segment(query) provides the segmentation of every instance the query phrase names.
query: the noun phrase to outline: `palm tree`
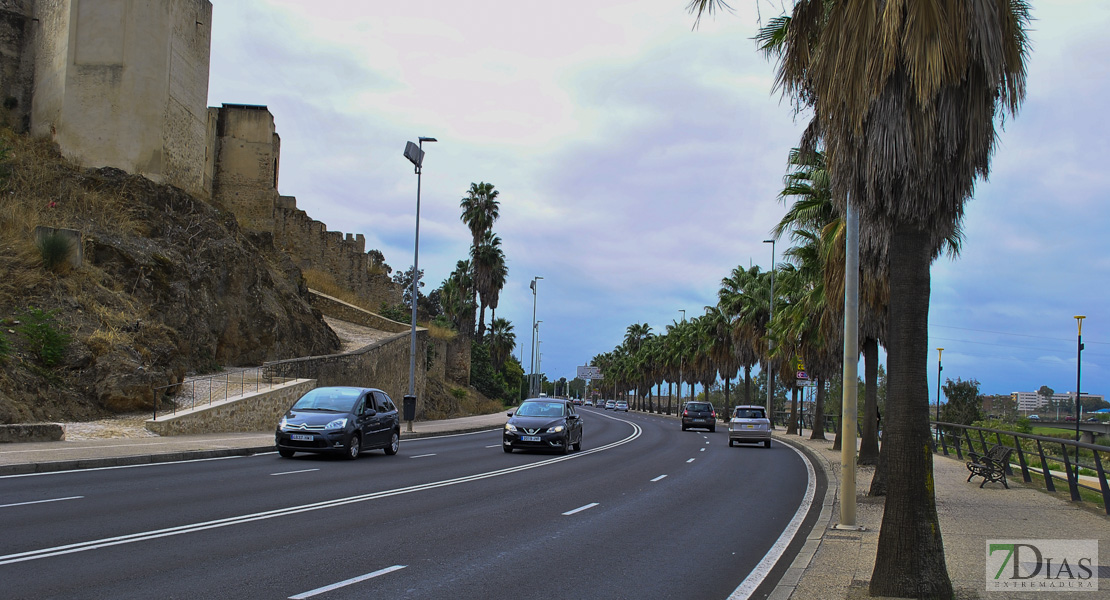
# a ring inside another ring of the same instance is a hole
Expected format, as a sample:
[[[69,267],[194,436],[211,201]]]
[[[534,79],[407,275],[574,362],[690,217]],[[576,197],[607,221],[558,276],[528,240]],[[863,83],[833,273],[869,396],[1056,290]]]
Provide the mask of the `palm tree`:
[[[728,415],[731,411],[730,392],[730,383],[732,378],[736,376],[739,366],[735,351],[735,345],[732,338],[732,324],[733,316],[727,307],[719,303],[714,306],[706,306],[704,318],[710,339],[709,355],[715,365],[716,371],[724,380],[724,414]]]
[[[471,247],[471,261],[474,277],[474,288],[479,300],[479,316],[477,337],[479,342],[483,340],[485,329],[484,313],[486,308],[493,299],[494,295],[499,295],[500,287],[504,285],[505,259],[501,244],[501,238],[490,231],[484,231],[478,244]]]
[[[496,369],[500,370],[510,355],[516,344],[516,337],[513,326],[508,320],[501,318],[495,318],[491,320],[489,332],[489,343],[490,354]]]
[[[734,343],[734,352],[738,366],[744,368],[745,378],[745,404],[753,404],[751,370],[759,361],[763,346],[763,332],[758,329],[755,311],[760,310],[763,305],[764,296],[759,293],[761,276],[759,267],[754,266],[745,271],[742,267],[735,267],[730,276],[722,280],[718,295],[719,301],[732,318],[732,329],[731,336]]]
[[[472,246],[478,246],[484,233],[491,230],[494,223],[499,217],[499,203],[497,199],[499,192],[495,190],[493,184],[482,182],[478,183],[472,183],[466,197],[459,202],[462,210],[461,219],[468,227],[472,234]]]
[[[474,294],[470,262],[459,260],[455,269],[442,284],[441,301],[444,313],[451,321],[457,332],[473,332],[475,308],[473,301]]]
[[[888,492],[870,590],[871,595],[949,598],[954,594],[946,568],[933,488],[932,454],[920,451],[930,443],[927,371],[930,267],[944,240],[956,229],[978,177],[986,177],[996,137],[994,122],[1000,111],[1015,114],[1025,94],[1028,6],[1023,0],[899,2],[796,0],[779,53],[777,85],[801,107],[812,107],[816,119],[808,134],[811,143],[819,137],[825,142],[834,201],[844,206],[849,196],[863,223],[887,244],[890,294],[888,329],[888,411],[883,450],[888,462]],[[689,7],[699,15],[725,4],[722,0],[692,0]]]

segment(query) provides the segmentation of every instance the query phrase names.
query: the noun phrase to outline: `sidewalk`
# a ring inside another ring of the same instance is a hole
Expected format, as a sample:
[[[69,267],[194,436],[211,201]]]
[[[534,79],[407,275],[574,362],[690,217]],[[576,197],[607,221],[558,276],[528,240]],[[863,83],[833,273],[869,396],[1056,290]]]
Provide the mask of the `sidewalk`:
[[[121,438],[11,444],[0,444],[0,475],[7,475],[188,460],[274,451],[274,431],[254,433],[223,433],[161,437]],[[507,420],[506,410],[491,414],[435,421],[413,421],[413,432],[408,431],[407,422],[402,422],[401,441],[423,437],[501,428]]]
[[[1062,539],[1099,540],[1099,565],[1110,565],[1110,518],[1096,511],[1101,507],[1087,503],[1086,509],[1023,483],[1020,476],[1008,478],[1010,489],[990,483],[979,489],[979,479],[967,483],[968,472],[963,461],[934,454],[934,476],[937,506],[948,572],[958,599],[991,598],[1045,598],[1046,592],[986,591],[986,539]],[[827,434],[828,440],[809,440],[809,429],[801,436],[786,436],[781,428],[775,434],[776,441],[786,441],[803,447],[816,457],[828,476],[829,488],[822,513],[805,546],[772,595],[770,600],[865,599],[873,571],[885,499],[867,497],[874,467],[857,467],[857,499],[856,524],[866,529],[860,532],[831,529],[839,520],[840,451],[832,452],[833,434]],[[1110,570],[1103,566],[1099,592],[1072,592],[1062,594],[1062,598],[1110,598]]]

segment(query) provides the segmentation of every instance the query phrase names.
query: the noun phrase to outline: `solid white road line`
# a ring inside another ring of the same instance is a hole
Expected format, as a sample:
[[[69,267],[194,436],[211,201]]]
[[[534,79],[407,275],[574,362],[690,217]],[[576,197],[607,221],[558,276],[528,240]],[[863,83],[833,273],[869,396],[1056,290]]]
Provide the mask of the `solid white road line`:
[[[308,598],[330,591],[351,585],[405,568],[408,565],[396,565],[367,574],[313,590],[289,597],[292,600],[302,600]]]
[[[665,475],[661,475],[655,478],[650,480],[652,482],[657,482],[667,477],[666,473]]]
[[[496,444],[494,445],[489,445],[484,447],[488,449],[491,448],[497,448],[502,446],[504,444]]]
[[[591,503],[561,514],[565,516],[569,516],[589,509],[597,506],[600,504],[595,502],[596,503]]]
[[[427,454],[412,456],[409,458],[420,458],[436,456],[436,454],[432,453],[431,454]]]
[[[147,467],[166,466],[199,462],[240,459],[246,457],[241,455],[186,460],[152,463],[146,463],[131,465],[125,465],[56,471],[7,475],[0,476],[0,479],[43,476],[67,474],[68,473],[123,469]]]
[[[304,473],[308,472],[319,471],[319,468],[314,468],[312,469],[307,469],[295,471],[282,472],[276,473],[272,473],[271,476],[276,476],[292,474]]]
[[[84,498],[84,496],[72,496],[74,497],[57,498],[44,500],[15,503],[0,505],[0,508],[12,507],[46,503]]]
[[[793,517],[776,542],[746,579],[733,591],[728,600],[747,600],[755,591],[767,576],[793,540],[814,501],[815,491],[815,475],[814,468],[802,451],[787,443],[779,444],[791,448],[802,460],[807,470],[807,486],[805,494]]]

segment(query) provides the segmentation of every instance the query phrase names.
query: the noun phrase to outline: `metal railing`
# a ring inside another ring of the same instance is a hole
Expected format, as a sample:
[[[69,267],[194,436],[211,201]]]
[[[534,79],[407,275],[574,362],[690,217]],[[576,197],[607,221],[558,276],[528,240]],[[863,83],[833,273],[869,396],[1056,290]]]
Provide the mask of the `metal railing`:
[[[284,369],[275,368],[269,364],[259,367],[231,370],[213,375],[190,378],[180,383],[161,386],[154,388],[154,419],[158,419],[159,407],[170,403],[169,413],[174,414],[179,410],[188,410],[226,400],[249,393],[255,393],[275,387],[296,378],[287,376]],[[163,415],[168,411],[163,410]]]
[[[1110,447],[1065,439],[994,429],[940,422],[933,422],[934,426],[939,434],[935,451],[949,456],[951,447],[961,461],[965,452],[974,452],[983,455],[995,444],[1013,449],[1011,459],[1006,465],[1007,476],[1013,476],[1013,454],[1017,457],[1023,481],[1031,484],[1033,475],[1043,479],[1046,489],[1051,492],[1056,492],[1056,482],[1066,482],[1072,501],[1082,501],[1081,489],[1101,494],[1105,514],[1110,515],[1110,487],[1103,461],[1110,453]],[[1081,468],[1096,473],[1097,483],[1089,482],[1096,476],[1086,476],[1086,483],[1082,477]],[[1079,459],[1087,459],[1092,462],[1083,465]],[[1060,455],[1053,454],[1058,447]]]

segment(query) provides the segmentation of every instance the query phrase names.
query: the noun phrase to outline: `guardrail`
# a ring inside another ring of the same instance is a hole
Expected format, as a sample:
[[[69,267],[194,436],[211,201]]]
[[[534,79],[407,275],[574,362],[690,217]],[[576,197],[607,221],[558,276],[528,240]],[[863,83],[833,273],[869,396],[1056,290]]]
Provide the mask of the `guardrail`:
[[[949,447],[953,449],[961,461],[966,450],[986,454],[990,446],[996,444],[1014,449],[1012,456],[1016,454],[1023,481],[1031,484],[1033,475],[1042,478],[1048,491],[1056,492],[1055,481],[1066,482],[1073,501],[1083,501],[1080,488],[1101,494],[1104,510],[1110,516],[1110,487],[1103,461],[1110,453],[1110,447],[1065,439],[1016,432],[941,422],[933,422],[939,435],[934,451],[949,456]],[[1097,474],[1097,488],[1082,481],[1080,469],[1087,469]],[[1012,462],[1006,465],[1007,476],[1013,476]],[[1089,459],[1091,463],[1083,464],[1079,461],[1083,458]],[[1012,444],[1003,443],[1003,438],[1012,439]],[[1058,447],[1060,455],[1052,454]],[[1031,465],[1034,460],[1040,465]],[[988,441],[992,435],[994,441]]]
[[[179,410],[192,409],[245,394],[267,390],[296,378],[288,376],[285,370],[268,365],[234,370],[213,375],[188,379],[180,383],[161,386],[154,388],[154,419],[158,418],[159,406],[169,402],[173,407],[169,410],[174,414]]]

